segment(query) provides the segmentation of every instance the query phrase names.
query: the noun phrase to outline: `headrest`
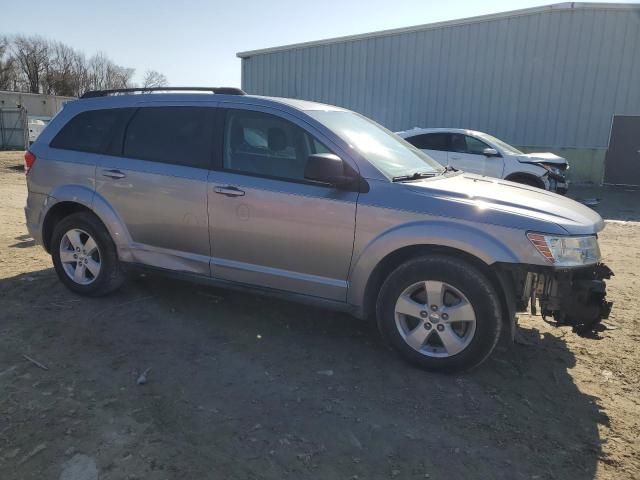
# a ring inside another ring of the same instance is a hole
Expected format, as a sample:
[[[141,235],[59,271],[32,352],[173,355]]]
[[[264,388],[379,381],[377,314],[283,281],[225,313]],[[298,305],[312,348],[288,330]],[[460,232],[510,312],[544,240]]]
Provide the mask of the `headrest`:
[[[268,148],[272,151],[276,151],[276,152],[284,150],[288,145],[287,137],[285,132],[281,128],[273,127],[268,129]]]

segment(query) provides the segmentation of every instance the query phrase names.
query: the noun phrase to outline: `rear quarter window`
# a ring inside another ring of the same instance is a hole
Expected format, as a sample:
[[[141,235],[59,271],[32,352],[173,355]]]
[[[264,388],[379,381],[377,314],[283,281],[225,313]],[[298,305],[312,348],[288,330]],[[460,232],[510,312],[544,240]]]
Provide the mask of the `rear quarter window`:
[[[79,113],[66,123],[50,143],[50,146],[54,148],[87,152],[92,153],[105,153],[109,147],[113,133],[118,127],[126,122],[128,117],[131,113],[131,109],[120,109],[110,109],[92,110]]]

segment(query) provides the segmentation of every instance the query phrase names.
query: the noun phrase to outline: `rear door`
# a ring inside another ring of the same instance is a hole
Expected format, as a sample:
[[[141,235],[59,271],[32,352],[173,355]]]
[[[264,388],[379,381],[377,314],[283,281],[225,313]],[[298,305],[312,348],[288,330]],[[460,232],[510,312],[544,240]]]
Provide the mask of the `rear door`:
[[[424,152],[444,166],[448,165],[449,134],[444,132],[436,132],[434,133],[421,134],[406,138],[407,141]]]
[[[304,169],[310,153],[340,153],[323,137],[304,122],[278,110],[248,106],[240,108],[229,108],[224,114],[224,138],[221,143],[217,170],[211,172],[209,180],[209,204],[212,251],[212,275],[216,278],[346,302],[347,284],[354,239],[357,193],[304,180]]]
[[[200,104],[176,106],[150,103],[141,105],[115,136],[110,149],[111,155],[102,157],[96,173],[96,190],[116,211],[125,224],[132,238],[132,258],[136,262],[168,269],[209,275],[210,248],[209,243],[207,201],[207,177],[211,162],[215,109]]]
[[[473,136],[457,133],[452,133],[450,137],[451,140],[450,151],[448,155],[450,165],[456,168],[467,172],[499,178],[502,178],[504,165],[504,161],[502,157],[489,157],[483,154],[484,149],[493,147]]]

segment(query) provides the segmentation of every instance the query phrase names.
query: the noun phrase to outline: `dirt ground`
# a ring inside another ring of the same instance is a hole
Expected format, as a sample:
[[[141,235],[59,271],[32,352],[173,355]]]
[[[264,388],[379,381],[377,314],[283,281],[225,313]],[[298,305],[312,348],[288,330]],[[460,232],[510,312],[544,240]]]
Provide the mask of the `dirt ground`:
[[[575,195],[604,197],[599,211],[609,220],[600,240],[605,260],[617,274],[609,283],[609,297],[616,302],[607,329],[596,339],[580,338],[567,329],[548,325],[539,317],[520,315],[519,343],[498,353],[474,372],[456,376],[431,375],[408,366],[382,344],[374,325],[323,310],[151,276],[132,278],[116,295],[98,299],[83,299],[67,291],[55,277],[49,256],[28,237],[22,212],[26,191],[20,153],[0,153],[0,479],[342,479],[398,478],[405,479],[503,478],[508,479],[603,479],[640,478],[640,330],[640,192],[573,189]],[[137,385],[136,378],[148,368],[146,385]],[[24,354],[46,366],[47,371],[24,359]]]

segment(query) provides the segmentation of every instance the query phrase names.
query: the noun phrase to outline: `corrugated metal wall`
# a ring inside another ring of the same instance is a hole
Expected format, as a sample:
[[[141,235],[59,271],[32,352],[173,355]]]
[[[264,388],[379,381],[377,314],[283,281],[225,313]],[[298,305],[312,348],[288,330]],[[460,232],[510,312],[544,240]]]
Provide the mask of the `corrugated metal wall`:
[[[513,16],[361,39],[350,40],[253,55],[242,60],[242,86],[248,93],[306,99],[343,106],[373,118],[393,130],[421,127],[462,127],[490,132],[517,145],[602,148],[607,146],[612,114],[640,114],[640,10],[599,7],[570,9],[562,8]]]

